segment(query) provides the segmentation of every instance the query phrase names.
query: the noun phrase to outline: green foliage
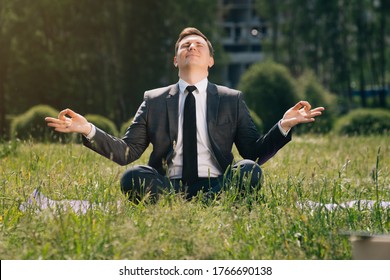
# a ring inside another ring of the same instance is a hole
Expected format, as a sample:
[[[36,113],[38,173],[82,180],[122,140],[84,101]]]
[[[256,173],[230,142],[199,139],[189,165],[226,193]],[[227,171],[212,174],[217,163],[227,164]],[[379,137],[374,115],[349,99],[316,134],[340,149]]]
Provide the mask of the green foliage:
[[[71,108],[77,111],[107,116],[116,123],[120,123],[127,119],[129,113],[133,114],[142,100],[143,91],[177,81],[177,69],[173,67],[174,45],[180,31],[187,26],[196,26],[212,39],[220,35],[215,19],[216,2],[207,0],[192,1],[188,0],[145,1],[141,0],[131,0],[103,1],[96,5],[96,0],[63,0],[59,1],[37,0],[33,2],[26,0],[11,1],[2,0],[0,6],[0,108],[4,106],[8,114],[19,114],[38,102],[58,108]],[[219,58],[223,51],[218,41],[215,41],[217,63],[215,71],[221,66]],[[191,9],[191,18],[186,14]]]
[[[390,133],[390,111],[382,109],[357,109],[352,111],[346,115],[337,120],[335,126],[335,132],[341,135],[350,135],[348,136],[359,135],[384,134],[386,135]]]
[[[0,159],[4,157],[6,157],[10,155],[15,155],[18,147],[18,142],[16,141],[7,141],[9,142],[3,141],[5,142],[0,141]]]
[[[11,138],[17,138],[23,140],[27,140],[56,142],[58,141],[65,142],[69,142],[70,138],[70,135],[55,132],[52,128],[48,127],[44,119],[46,117],[55,117],[58,115],[58,111],[51,107],[47,105],[38,105],[31,108],[26,112],[14,118],[11,123]]]
[[[256,111],[250,110],[249,109],[250,115],[259,133],[262,134],[264,132],[264,128],[262,119],[254,112]]]
[[[298,133],[327,133],[332,129],[336,113],[337,113],[336,100],[336,96],[333,95],[322,86],[319,82],[312,71],[307,71],[297,79],[297,90],[298,94],[302,100],[307,100],[312,106],[312,108],[321,107],[325,107],[325,110],[321,116],[316,118],[316,120],[314,123],[304,124],[297,126],[294,131]]]
[[[298,98],[295,88],[294,81],[287,68],[279,64],[269,61],[266,62],[253,64],[242,76],[238,88],[244,92],[245,99],[249,108],[256,112],[262,120],[266,131],[270,129],[278,120],[282,118],[285,111],[295,104]]]
[[[118,131],[114,123],[109,119],[103,116],[98,115],[94,114],[87,114],[85,117],[88,121],[92,123],[97,127],[110,134],[114,136],[118,136]]]
[[[342,6],[338,0],[318,1],[305,0],[301,1],[290,1],[258,0],[254,5],[263,20],[267,21],[268,33],[262,41],[265,56],[271,55],[272,59],[287,66],[294,76],[298,76],[306,69],[313,69],[321,82],[340,97],[344,107],[349,108],[353,107],[353,101],[350,97],[351,85],[357,88],[366,89],[370,87],[380,87],[385,88],[389,81],[388,77],[389,69],[386,65],[390,55],[386,44],[388,23],[385,19],[390,16],[390,6],[387,1],[369,1],[365,0],[349,1],[344,1]],[[385,91],[381,91],[378,100],[381,107],[386,107]],[[362,95],[361,104],[367,102]],[[368,19],[367,14],[371,15]]]

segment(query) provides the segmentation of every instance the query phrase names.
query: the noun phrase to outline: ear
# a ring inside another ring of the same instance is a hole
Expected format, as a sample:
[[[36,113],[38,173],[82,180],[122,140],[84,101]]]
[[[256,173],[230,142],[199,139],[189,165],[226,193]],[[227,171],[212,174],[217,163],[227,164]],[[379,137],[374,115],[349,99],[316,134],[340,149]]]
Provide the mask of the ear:
[[[214,64],[214,57],[210,56],[209,61],[208,67],[211,68]]]
[[[173,61],[174,66],[177,68],[178,66],[177,60],[176,56],[174,56]]]

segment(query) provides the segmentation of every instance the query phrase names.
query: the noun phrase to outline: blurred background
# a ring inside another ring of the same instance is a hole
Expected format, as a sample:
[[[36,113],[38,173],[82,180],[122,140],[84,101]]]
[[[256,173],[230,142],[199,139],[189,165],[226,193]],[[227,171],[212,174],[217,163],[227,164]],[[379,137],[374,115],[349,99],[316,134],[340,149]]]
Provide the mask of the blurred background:
[[[120,132],[122,124],[129,122],[142,101],[144,91],[177,82],[177,70],[173,67],[174,45],[180,31],[187,26],[197,27],[210,39],[216,50],[215,65],[211,70],[209,81],[243,90],[249,107],[259,121],[259,127],[267,129],[297,100],[306,98],[316,106],[326,106],[328,117],[324,118],[320,131],[326,133],[334,129],[336,120],[356,110],[379,110],[388,117],[389,112],[390,34],[390,1],[380,0],[190,0],[0,0],[0,139],[13,138],[12,122],[23,114],[38,105],[46,105],[58,111],[69,107],[84,115],[91,114],[108,118]],[[372,117],[367,125],[372,126]]]

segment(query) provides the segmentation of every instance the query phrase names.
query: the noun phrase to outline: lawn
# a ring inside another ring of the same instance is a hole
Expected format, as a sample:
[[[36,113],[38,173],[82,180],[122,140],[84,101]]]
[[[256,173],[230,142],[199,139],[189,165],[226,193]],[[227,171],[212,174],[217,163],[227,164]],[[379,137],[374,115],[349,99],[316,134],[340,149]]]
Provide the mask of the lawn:
[[[220,195],[218,199],[205,202],[201,195],[192,201],[184,201],[180,195],[164,195],[154,205],[145,201],[135,204],[126,201],[119,188],[119,180],[122,172],[126,169],[96,154],[79,144],[0,143],[0,259],[7,259],[333,259],[351,259],[351,244],[345,232],[364,232],[370,234],[390,233],[390,208],[357,206],[352,208],[337,208],[331,211],[322,207],[312,208],[298,206],[309,201],[338,204],[353,200],[363,200],[390,201],[390,142],[388,137],[295,136],[294,140],[263,166],[264,176],[263,186],[260,190],[239,196],[233,187]],[[52,199],[78,199],[87,200],[98,205],[84,214],[76,213],[69,209],[47,209],[42,211],[34,206],[24,211],[20,211],[20,204],[26,201],[35,188]],[[146,155],[134,164],[148,162]]]

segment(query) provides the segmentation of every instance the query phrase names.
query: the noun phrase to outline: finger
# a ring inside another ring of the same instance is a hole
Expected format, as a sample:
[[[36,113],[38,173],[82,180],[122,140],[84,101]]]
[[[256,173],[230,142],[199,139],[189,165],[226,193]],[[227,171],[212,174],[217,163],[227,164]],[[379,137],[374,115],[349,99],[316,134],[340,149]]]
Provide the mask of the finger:
[[[46,124],[50,127],[54,127],[54,128],[58,127],[63,126],[63,125],[57,122],[49,122]]]
[[[77,113],[76,113],[72,110],[68,108],[63,110],[59,113],[58,118],[59,119],[65,121],[67,119],[66,116],[70,116],[68,117],[73,118],[77,116]]]
[[[298,109],[302,108],[301,102],[299,102],[295,104],[292,108],[292,110],[300,110]]]
[[[304,111],[309,111],[311,108],[311,106],[309,102],[305,101],[299,101],[293,108],[294,110],[298,110],[302,108],[302,107],[306,110]]]
[[[322,113],[325,109],[322,107],[318,107],[312,110],[310,110],[306,116],[306,118],[310,118],[315,117],[322,115]]]
[[[67,128],[71,126],[72,122],[72,120],[68,118],[64,117],[65,119],[63,120],[50,117],[46,117],[45,120],[46,121],[48,126],[50,127],[57,128]]]
[[[64,117],[66,118],[60,119],[50,117],[46,117],[45,120],[48,123],[52,123],[61,124],[68,123],[72,120],[71,119]]]
[[[313,122],[315,122],[315,118],[310,118],[309,120],[308,118],[308,123]]]
[[[50,117],[46,117],[45,120],[47,123],[62,123],[65,122],[56,118]]]
[[[66,115],[70,116],[72,118],[76,117],[78,114],[72,110],[68,108],[67,110],[66,108],[67,113],[66,111]]]
[[[61,122],[49,122],[46,124],[50,127],[57,128],[67,128],[71,126],[71,122],[63,121],[59,121]]]
[[[63,110],[59,113],[58,118],[60,120],[64,121],[66,118],[67,112],[68,114],[68,109],[64,109],[66,110]]]
[[[310,103],[306,101],[300,101],[300,103],[304,108],[305,111],[310,111],[311,107]]]
[[[307,118],[309,117],[307,117],[303,118],[300,122],[301,123],[308,123],[316,121],[315,120],[315,118],[313,117]]]
[[[67,133],[73,132],[68,128],[56,128],[54,129],[56,132]]]
[[[310,110],[313,112],[317,112],[317,111],[321,112],[325,110],[325,108],[323,107],[317,107],[317,108]]]

